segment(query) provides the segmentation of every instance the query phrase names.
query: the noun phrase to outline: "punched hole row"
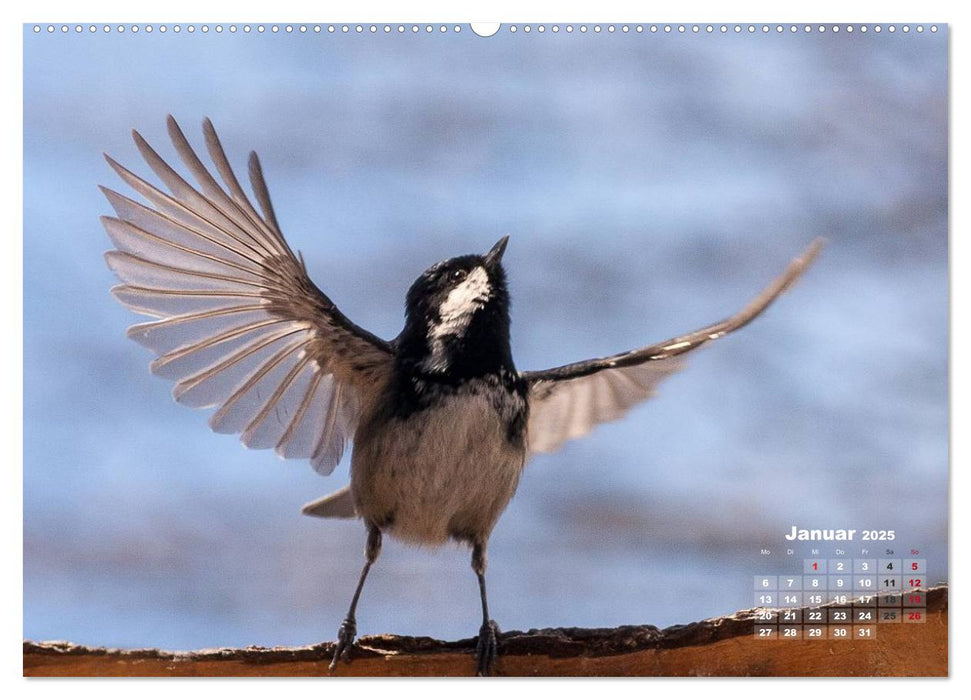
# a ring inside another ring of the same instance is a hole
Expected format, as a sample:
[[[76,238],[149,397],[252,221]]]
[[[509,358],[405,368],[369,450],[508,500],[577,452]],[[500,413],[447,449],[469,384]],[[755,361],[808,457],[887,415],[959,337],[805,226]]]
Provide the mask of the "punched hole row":
[[[272,25],[107,25],[33,25],[33,33],[120,33],[193,33],[197,32],[206,33],[279,33],[382,34],[461,33],[462,25],[402,24]],[[666,24],[660,25],[628,24],[590,25],[582,24],[524,25],[512,24],[505,28],[510,33],[596,33],[652,33],[709,34],[826,33],[855,32],[922,33],[926,30],[935,33],[939,30],[937,25],[854,25],[767,25],[732,25]],[[473,27],[472,32],[485,37],[497,32],[484,33]]]

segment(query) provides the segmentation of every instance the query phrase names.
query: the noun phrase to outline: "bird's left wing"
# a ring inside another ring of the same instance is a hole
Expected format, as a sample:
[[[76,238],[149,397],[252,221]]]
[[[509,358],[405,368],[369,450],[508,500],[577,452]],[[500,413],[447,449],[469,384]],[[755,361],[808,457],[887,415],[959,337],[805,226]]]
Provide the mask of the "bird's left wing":
[[[634,405],[651,397],[662,380],[684,366],[682,355],[708,342],[719,338],[749,323],[794,283],[817,255],[823,244],[822,239],[817,239],[784,272],[745,307],[733,316],[704,328],[666,341],[609,357],[589,360],[542,371],[530,371],[521,373],[529,388],[530,408],[527,437],[530,452],[552,452],[559,448],[565,441],[586,435],[598,424],[619,419]]]
[[[257,212],[238,183],[209,119],[203,123],[207,150],[224,184],[218,183],[193,150],[176,122],[169,116],[168,131],[180,157],[197,182],[197,190],[164,161],[136,131],[132,135],[144,159],[171,193],[163,192],[107,157],[119,176],[152,206],[145,206],[111,190],[101,188],[118,215],[101,219],[117,250],[106,253],[107,263],[123,282],[111,291],[127,308],[158,319],[130,327],[127,335],[159,355],[150,367],[154,373],[177,381],[173,394],[179,402],[195,407],[218,407],[209,424],[217,432],[240,433],[248,448],[274,448],[284,458],[309,458],[314,469],[325,475],[333,470],[353,436],[362,408],[387,379],[393,361],[393,346],[352,323],[308,277],[302,258],[293,254],[279,228],[256,154],[250,156],[249,177],[263,215]]]

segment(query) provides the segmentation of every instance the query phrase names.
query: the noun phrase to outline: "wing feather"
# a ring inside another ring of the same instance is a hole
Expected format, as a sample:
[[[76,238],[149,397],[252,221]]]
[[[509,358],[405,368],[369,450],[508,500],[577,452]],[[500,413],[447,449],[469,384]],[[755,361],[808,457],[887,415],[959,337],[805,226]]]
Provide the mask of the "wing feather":
[[[272,244],[277,253],[284,254],[291,253],[283,237],[271,229],[255,210],[247,197],[233,171],[223,148],[210,120],[206,118],[203,123],[203,128],[208,152],[223,180],[230,189],[232,200],[237,210],[252,224],[264,232],[266,240]],[[174,120],[170,119],[170,124],[175,124]]]
[[[257,153],[251,151],[248,163],[248,168],[251,185],[263,212],[265,221],[270,225],[277,234],[280,234],[280,229],[265,180],[262,172],[262,168]]]
[[[257,261],[261,261],[266,254],[258,249],[250,237],[232,230],[236,227],[224,227],[214,223],[197,210],[190,208],[182,201],[163,192],[114,161],[110,156],[105,156],[107,162],[123,180],[136,192],[157,208],[158,212],[171,218],[178,224],[184,227],[186,232],[193,232],[201,236],[206,236],[222,241],[230,247],[248,251]]]
[[[242,440],[244,444],[251,448],[262,449],[275,447],[278,443],[289,422],[290,415],[293,408],[292,399],[288,402],[287,398],[291,396],[296,379],[304,369],[309,361],[306,354],[299,354],[287,374],[259,412],[247,426],[243,433]]]
[[[258,291],[247,292],[243,291],[177,290],[142,287],[131,285],[116,285],[111,291],[116,298],[127,307],[143,315],[162,318],[216,308],[242,300],[252,302],[261,298]]]
[[[274,448],[281,457],[310,459],[314,469],[326,475],[334,469],[352,438],[362,409],[386,381],[393,361],[393,346],[352,323],[310,280],[301,259],[294,254],[280,231],[258,158],[252,153],[248,165],[249,179],[262,214],[253,206],[234,173],[210,120],[203,122],[206,149],[223,184],[201,160],[174,119],[168,118],[168,132],[179,158],[197,184],[192,185],[135,131],[133,137],[140,154],[169,192],[163,191],[106,156],[109,165],[146,203],[139,202],[106,188],[101,188],[117,216],[101,218],[115,249],[106,253],[106,262],[122,281],[111,292],[126,307],[155,320],[131,326],[127,335],[156,353],[151,371],[175,381],[174,397],[192,407],[216,408],[209,423],[216,432],[240,433],[243,444],[255,448]]]
[[[342,399],[343,387],[337,383],[331,392],[329,406],[323,421],[323,427],[317,439],[312,456],[311,464],[317,470],[327,474],[340,459],[343,453],[345,445],[344,432],[347,428],[343,419],[343,412]]]
[[[178,381],[175,387],[174,396],[178,402],[191,406],[200,408],[221,405],[228,401],[232,392],[252,371],[253,366],[261,361],[261,355],[267,353],[284,341],[296,342],[299,348],[300,338],[294,338],[299,332],[291,328],[275,334],[262,334],[254,341],[227,355],[224,349],[222,358],[215,363]],[[185,375],[184,363],[179,374]],[[153,366],[153,370],[157,375],[162,373]]]
[[[275,353],[246,377],[210,418],[210,425],[214,431],[224,433],[242,433],[250,426],[263,407],[266,401],[275,391],[286,375],[287,368],[283,361],[299,351],[300,343],[291,341],[282,348],[277,348]]]
[[[193,250],[231,262],[235,262],[254,272],[260,272],[262,268],[259,257],[245,249],[231,243],[235,239],[181,223],[168,215],[145,206],[105,187],[100,187],[102,191],[116,212],[118,218],[143,231],[171,244],[187,250]]]
[[[247,222],[241,217],[234,218],[231,211],[226,211],[227,207],[220,206],[220,202],[211,201],[193,187],[162,159],[158,154],[137,131],[133,131],[133,137],[138,149],[148,165],[168,188],[174,197],[181,202],[199,218],[216,227],[251,243],[265,254],[273,254],[272,247],[249,227]]]
[[[286,458],[309,458],[313,456],[318,424],[322,423],[323,410],[329,403],[331,376],[311,371],[309,375],[309,385],[294,415],[276,446],[277,452]]]
[[[634,405],[651,397],[661,381],[683,367],[684,363],[680,356],[748,324],[764,311],[772,302],[793,285],[818,254],[823,244],[823,239],[816,239],[799,258],[795,259],[784,272],[739,312],[724,320],[693,332],[635,350],[607,357],[580,362],[542,371],[525,372],[521,375],[528,383],[530,394],[530,414],[528,426],[528,443],[531,452],[553,452],[565,442],[587,434],[598,424],[619,419]]]

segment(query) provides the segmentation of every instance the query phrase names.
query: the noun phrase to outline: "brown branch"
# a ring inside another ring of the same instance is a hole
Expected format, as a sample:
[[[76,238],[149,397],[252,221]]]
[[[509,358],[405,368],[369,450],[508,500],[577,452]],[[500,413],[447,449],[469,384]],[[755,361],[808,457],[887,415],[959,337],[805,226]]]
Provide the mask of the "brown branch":
[[[599,629],[568,628],[505,632],[500,637],[499,674],[514,676],[697,676],[947,676],[947,628],[948,588],[943,586],[928,590],[926,623],[918,624],[878,624],[875,640],[759,640],[754,635],[755,611],[747,610],[725,617],[661,629],[649,625]],[[305,647],[253,647],[180,652],[146,649],[126,650],[84,647],[66,642],[23,642],[24,676],[463,676],[472,674],[474,639],[448,642],[428,638],[381,635],[361,638],[351,652],[351,663],[342,663],[332,675],[327,669],[334,646],[329,642]]]

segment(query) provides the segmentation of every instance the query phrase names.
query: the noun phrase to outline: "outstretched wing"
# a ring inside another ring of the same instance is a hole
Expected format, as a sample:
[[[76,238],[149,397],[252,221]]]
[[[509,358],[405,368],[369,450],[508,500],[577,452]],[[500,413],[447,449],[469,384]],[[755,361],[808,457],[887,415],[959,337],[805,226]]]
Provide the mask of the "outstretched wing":
[[[315,470],[326,475],[337,465],[356,427],[361,408],[388,377],[393,353],[391,345],[352,323],[309,279],[302,259],[294,255],[280,231],[256,154],[250,154],[249,177],[263,215],[255,210],[237,180],[209,119],[203,125],[207,150],[224,184],[220,184],[196,155],[173,117],[168,117],[168,131],[181,160],[198,184],[194,188],[163,160],[136,131],[132,134],[141,155],[170,192],[163,192],[106,156],[109,164],[149,206],[102,187],[117,216],[101,219],[116,249],[105,254],[109,266],[123,282],[111,291],[130,310],[158,319],[129,327],[128,336],[157,353],[151,372],[177,381],[173,394],[178,402],[199,408],[218,407],[209,424],[216,432],[241,433],[243,444],[256,449],[274,447],[283,458],[309,458]]]
[[[530,414],[528,426],[528,443],[531,452],[553,452],[564,442],[588,434],[596,424],[620,419],[633,405],[653,396],[657,384],[684,366],[682,355],[708,342],[719,338],[747,324],[759,315],[779,296],[793,284],[818,254],[823,244],[823,239],[816,239],[801,256],[793,261],[784,273],[767,287],[743,309],[729,318],[699,330],[659,343],[609,357],[589,360],[542,371],[524,372],[521,376],[528,382],[530,395]]]

